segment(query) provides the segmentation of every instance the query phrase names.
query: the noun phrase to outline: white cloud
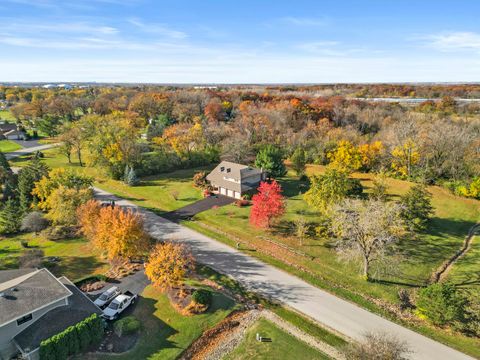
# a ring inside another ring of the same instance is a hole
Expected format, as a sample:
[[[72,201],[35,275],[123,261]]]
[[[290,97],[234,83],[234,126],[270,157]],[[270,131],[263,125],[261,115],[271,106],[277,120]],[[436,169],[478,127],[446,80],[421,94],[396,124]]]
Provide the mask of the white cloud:
[[[325,26],[329,24],[329,21],[324,18],[316,18],[298,17],[294,17],[290,16],[288,17],[284,17],[279,19],[282,23],[286,23],[291,25],[300,26],[308,26],[312,27],[319,26]]]
[[[445,33],[431,35],[423,37],[424,40],[426,40],[428,45],[432,47],[441,51],[448,51],[469,50],[480,51],[480,34],[472,32],[451,32]]]
[[[132,18],[127,21],[144,32],[148,33],[161,35],[169,37],[175,39],[185,39],[188,35],[184,32],[172,29],[167,26],[163,24],[147,24],[137,18]]]

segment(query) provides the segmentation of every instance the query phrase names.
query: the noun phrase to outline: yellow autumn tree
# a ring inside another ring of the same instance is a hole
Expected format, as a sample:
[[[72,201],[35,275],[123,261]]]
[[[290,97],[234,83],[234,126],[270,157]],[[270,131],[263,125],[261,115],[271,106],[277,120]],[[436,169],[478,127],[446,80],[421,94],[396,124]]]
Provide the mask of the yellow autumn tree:
[[[369,144],[363,144],[358,146],[358,150],[361,158],[361,164],[364,169],[369,170],[373,168],[379,161],[381,156],[385,149],[384,144],[380,141],[376,141]]]
[[[126,210],[120,207],[103,206],[97,201],[90,201],[78,208],[77,213],[78,221],[81,227],[82,232],[92,243],[96,248],[104,252],[109,260],[120,258],[125,259],[143,255],[148,251],[150,243],[149,238],[145,231],[142,217],[130,209]]]
[[[92,241],[95,237],[97,230],[97,222],[101,208],[101,203],[96,200],[90,200],[77,208],[77,222],[83,235],[89,240]]]
[[[192,151],[202,149],[205,143],[205,140],[203,127],[199,120],[192,125],[185,123],[176,124],[168,127],[165,129],[162,137],[158,137],[153,139],[154,142],[160,145],[166,145],[172,148],[179,157],[189,157]]]
[[[181,286],[189,272],[194,269],[194,258],[184,245],[170,242],[164,242],[166,243],[157,244],[150,254],[148,261],[145,266],[145,274],[152,282],[154,286],[162,290],[166,290],[170,288]]]
[[[359,169],[362,165],[362,158],[360,153],[358,149],[352,143],[348,141],[343,140],[338,142],[338,146],[335,150],[328,153],[327,156],[330,161],[330,167],[343,171],[351,172]]]
[[[68,188],[62,185],[61,185],[51,193],[45,201],[45,206],[48,210],[46,218],[52,221],[55,225],[59,224],[66,225],[71,225],[76,223],[76,212],[77,208],[88,201],[93,198],[93,191],[91,188],[79,189]]]
[[[399,175],[403,177],[409,177],[412,175],[412,171],[414,167],[419,161],[420,157],[416,144],[412,140],[408,140],[402,145],[394,148],[391,153],[392,157],[391,168]]]

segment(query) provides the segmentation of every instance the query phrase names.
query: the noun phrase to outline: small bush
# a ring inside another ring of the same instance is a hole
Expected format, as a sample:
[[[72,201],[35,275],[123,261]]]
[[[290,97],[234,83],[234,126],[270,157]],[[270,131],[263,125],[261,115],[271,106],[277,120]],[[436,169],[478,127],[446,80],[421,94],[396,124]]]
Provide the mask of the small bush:
[[[60,240],[71,238],[78,236],[77,229],[73,227],[69,226],[54,226],[56,227],[51,227],[45,230],[45,235],[48,240],[53,240],[51,241]]]
[[[199,304],[205,305],[209,305],[211,302],[212,297],[212,293],[210,291],[202,289],[198,289],[193,292],[192,297],[192,301]]]
[[[42,213],[37,211],[34,211],[29,213],[22,219],[21,228],[22,231],[28,231],[37,233],[44,229],[48,227],[49,223],[50,222],[46,219],[45,219]]]
[[[137,332],[140,328],[141,325],[139,320],[137,319],[133,316],[128,316],[126,317],[121,319],[115,322],[113,327],[114,329],[115,334],[120,337],[123,335],[126,335],[131,334]]]
[[[235,203],[236,206],[239,207],[243,207],[248,206],[250,205],[250,201],[248,200],[236,200]]]
[[[458,293],[453,285],[449,284],[434,284],[420,290],[418,294],[417,309],[419,315],[424,316],[436,325],[441,326],[453,323],[453,322],[462,320],[463,310],[465,303],[465,299]]]
[[[29,248],[29,246],[28,241],[24,240],[20,240],[22,241],[20,242],[22,247],[25,248]]]

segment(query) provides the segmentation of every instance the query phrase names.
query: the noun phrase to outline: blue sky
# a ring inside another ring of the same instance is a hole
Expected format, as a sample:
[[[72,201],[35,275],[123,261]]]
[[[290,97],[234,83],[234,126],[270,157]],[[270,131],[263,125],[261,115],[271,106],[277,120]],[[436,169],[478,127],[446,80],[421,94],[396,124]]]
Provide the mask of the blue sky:
[[[112,82],[191,83],[293,83],[442,81],[449,82],[480,81],[480,1],[472,0],[396,0],[331,1],[279,0],[231,1],[209,0],[0,0],[0,81],[89,81]]]

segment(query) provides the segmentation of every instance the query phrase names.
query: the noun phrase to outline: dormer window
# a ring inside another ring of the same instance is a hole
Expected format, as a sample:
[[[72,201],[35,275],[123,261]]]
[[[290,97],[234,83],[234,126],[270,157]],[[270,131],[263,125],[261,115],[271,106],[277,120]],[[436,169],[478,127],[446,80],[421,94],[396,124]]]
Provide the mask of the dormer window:
[[[224,172],[225,168],[226,167],[221,167],[220,170],[222,172]]]
[[[231,172],[231,168],[227,168],[227,173],[230,173]]]

